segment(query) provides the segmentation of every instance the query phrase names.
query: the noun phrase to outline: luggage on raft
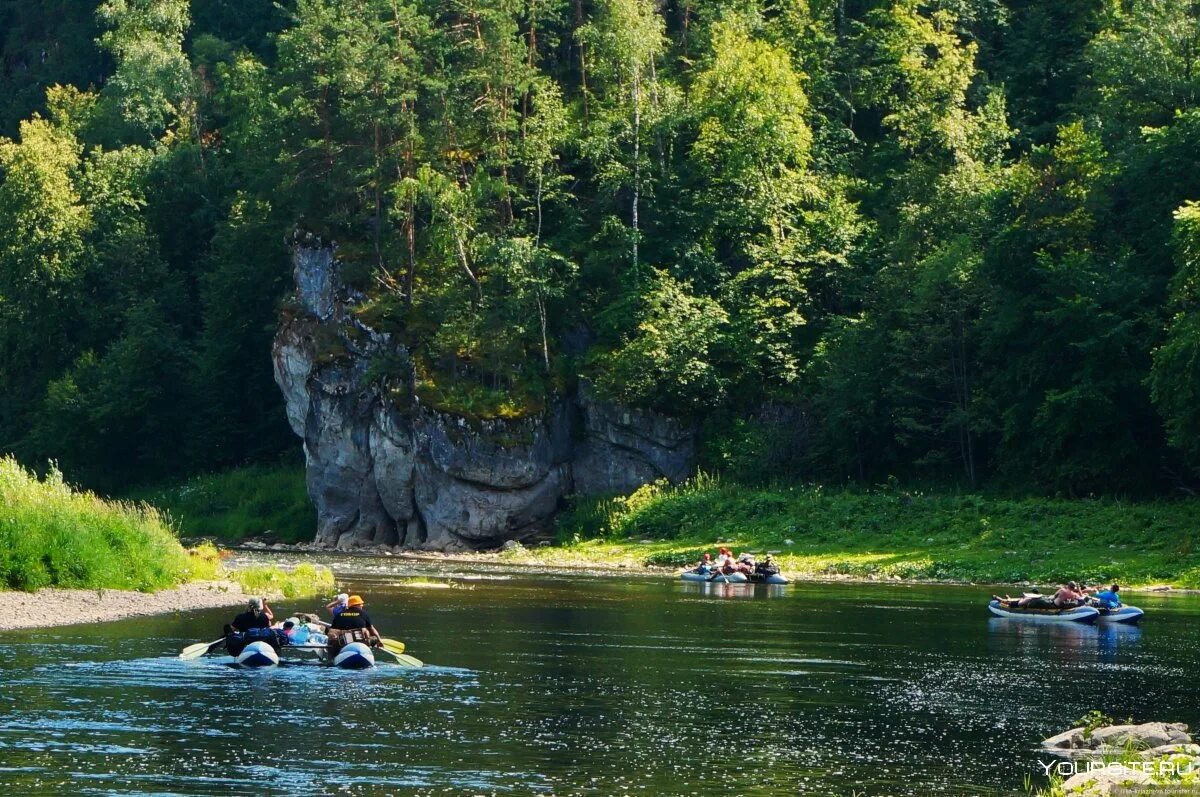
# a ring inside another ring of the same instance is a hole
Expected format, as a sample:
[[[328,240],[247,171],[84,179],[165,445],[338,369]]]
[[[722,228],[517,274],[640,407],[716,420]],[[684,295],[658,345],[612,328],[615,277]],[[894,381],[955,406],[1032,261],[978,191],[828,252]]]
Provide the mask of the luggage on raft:
[[[226,635],[225,642],[226,648],[230,654],[240,661],[240,657],[245,649],[256,643],[269,647],[275,655],[277,664],[280,649],[289,643],[285,633],[278,629],[270,628],[256,628],[245,631],[236,631],[230,630]]]
[[[993,599],[987,606],[992,615],[1005,618],[1026,620],[1034,622],[1069,622],[1089,624],[1096,623],[1100,615],[1100,610],[1089,606],[1079,606],[1062,609],[1056,608],[1017,608],[1004,605],[999,601]]]

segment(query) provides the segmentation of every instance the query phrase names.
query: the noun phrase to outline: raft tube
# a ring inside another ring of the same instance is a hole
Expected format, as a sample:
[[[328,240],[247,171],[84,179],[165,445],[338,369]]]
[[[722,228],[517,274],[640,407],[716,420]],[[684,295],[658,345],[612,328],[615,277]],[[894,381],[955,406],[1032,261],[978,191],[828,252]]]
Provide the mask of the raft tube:
[[[763,584],[780,585],[790,583],[790,580],[781,574],[775,574],[764,577],[755,575],[750,577],[751,582],[757,584]]]
[[[685,581],[709,583],[748,583],[749,580],[745,574],[739,573],[735,573],[727,575],[719,574],[702,574],[692,571],[686,571],[680,574],[680,578]]]
[[[1139,608],[1131,606],[1123,606],[1116,609],[1099,609],[1099,613],[1098,622],[1105,623],[1138,624],[1144,615],[1144,611]]]
[[[265,641],[255,641],[245,646],[236,658],[237,664],[246,667],[266,667],[279,665],[279,654]]]
[[[369,647],[361,642],[353,642],[344,646],[334,658],[333,663],[336,667],[347,669],[365,669],[374,666],[375,658]]]
[[[1002,606],[999,601],[992,600],[988,605],[989,610],[994,616],[1037,622],[1069,622],[1091,624],[1096,622],[1100,615],[1100,611],[1092,607],[1082,606],[1069,609],[1015,609]]]

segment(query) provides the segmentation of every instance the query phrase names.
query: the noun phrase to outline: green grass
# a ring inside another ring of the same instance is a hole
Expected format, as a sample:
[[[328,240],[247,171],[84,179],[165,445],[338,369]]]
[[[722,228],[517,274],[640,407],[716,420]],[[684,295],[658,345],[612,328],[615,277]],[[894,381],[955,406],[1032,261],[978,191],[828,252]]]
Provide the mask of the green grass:
[[[334,576],[328,568],[304,563],[289,571],[273,566],[257,566],[237,569],[229,572],[229,577],[237,581],[248,594],[269,595],[281,594],[286,598],[309,597],[315,595],[330,595],[336,591]]]
[[[137,498],[158,507],[178,525],[182,535],[190,537],[210,537],[223,541],[233,541],[270,533],[283,542],[308,542],[315,537],[316,515],[307,495],[303,464],[278,464],[249,466],[211,475],[196,476],[183,483],[139,492]]]
[[[104,500],[91,493],[71,489],[54,470],[43,481],[9,457],[0,458],[0,589],[32,590],[53,586],[66,588],[156,590],[215,575],[215,558],[189,554],[180,544],[168,521],[156,509],[146,504]]]
[[[702,476],[681,486],[647,485],[628,497],[579,502],[559,518],[557,545],[518,553],[519,558],[550,563],[615,563],[681,566],[695,561],[722,540],[737,550],[776,551],[785,571],[800,575],[1007,583],[1025,581],[1049,585],[1072,578],[1094,582],[1116,580],[1129,584],[1168,583],[1183,587],[1200,587],[1200,531],[1200,500],[1129,502],[1116,500],[1008,499],[972,495],[909,493],[893,489],[834,489],[818,486],[749,488]]]

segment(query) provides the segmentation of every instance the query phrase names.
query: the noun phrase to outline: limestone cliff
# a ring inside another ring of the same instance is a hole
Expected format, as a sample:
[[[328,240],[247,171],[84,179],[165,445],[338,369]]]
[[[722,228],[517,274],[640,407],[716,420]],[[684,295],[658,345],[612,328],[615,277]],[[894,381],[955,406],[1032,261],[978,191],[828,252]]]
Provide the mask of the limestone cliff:
[[[393,546],[432,550],[451,550],[490,547],[544,531],[566,495],[624,493],[655,479],[683,480],[692,470],[695,450],[693,429],[678,420],[601,402],[584,387],[555,403],[539,417],[471,422],[424,406],[409,390],[399,389],[412,375],[371,367],[375,363],[408,363],[407,351],[390,334],[370,328],[351,311],[364,298],[342,282],[334,248],[310,238],[297,241],[294,250],[295,294],[273,346],[275,376],[285,398],[289,423],[303,442],[307,465],[307,487],[318,514],[317,542],[332,547]]]

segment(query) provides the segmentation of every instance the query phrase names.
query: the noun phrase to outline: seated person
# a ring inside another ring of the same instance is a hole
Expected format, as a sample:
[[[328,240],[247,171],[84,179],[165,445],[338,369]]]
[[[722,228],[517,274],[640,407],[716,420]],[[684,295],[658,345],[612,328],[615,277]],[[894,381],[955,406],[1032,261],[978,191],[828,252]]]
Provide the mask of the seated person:
[[[1113,583],[1108,589],[1097,592],[1094,596],[1094,600],[1100,607],[1108,609],[1118,609],[1123,605],[1119,595],[1119,584]]]
[[[734,566],[735,571],[748,575],[753,574],[755,567],[755,561],[753,555],[747,552],[743,552],[738,558]]]
[[[734,572],[734,561],[731,550],[725,547],[720,547],[715,566],[716,572],[727,574]]]
[[[251,597],[248,601],[248,610],[236,616],[231,625],[235,631],[243,632],[256,628],[270,628],[274,618],[273,612],[262,597]]]
[[[1019,597],[993,595],[992,598],[1006,608],[1011,609],[1023,608],[1046,609],[1053,609],[1055,606],[1052,599],[1037,592],[1028,592]]]
[[[1054,606],[1061,609],[1078,606],[1086,601],[1086,595],[1080,591],[1078,584],[1074,581],[1069,581],[1066,585],[1060,588],[1055,594],[1052,599]]]
[[[226,647],[230,655],[237,656],[252,641],[265,641],[277,650],[288,640],[282,631],[272,628],[273,613],[262,597],[253,597],[248,600],[248,610],[235,617],[232,623],[225,625]]]
[[[347,607],[337,615],[330,627],[329,636],[329,648],[336,650],[351,642],[360,641],[376,647],[382,644],[381,637],[364,608],[365,602],[359,595],[353,595],[348,598]]]
[[[332,616],[335,617],[346,609],[349,596],[347,593],[339,593],[333,601],[325,605],[325,608],[330,611]]]
[[[695,572],[702,575],[710,573],[712,569],[712,561],[711,554],[706,552],[693,570]]]
[[[760,576],[767,577],[779,574],[780,570],[774,560],[772,555],[768,553],[762,562],[758,563],[755,568],[755,573]]]

